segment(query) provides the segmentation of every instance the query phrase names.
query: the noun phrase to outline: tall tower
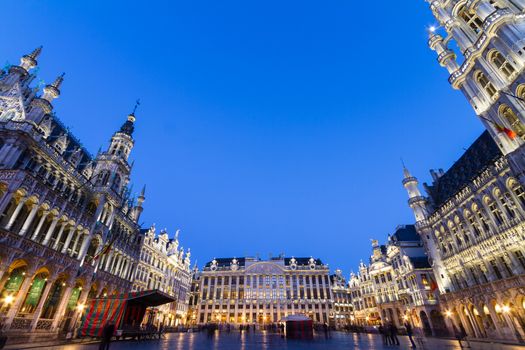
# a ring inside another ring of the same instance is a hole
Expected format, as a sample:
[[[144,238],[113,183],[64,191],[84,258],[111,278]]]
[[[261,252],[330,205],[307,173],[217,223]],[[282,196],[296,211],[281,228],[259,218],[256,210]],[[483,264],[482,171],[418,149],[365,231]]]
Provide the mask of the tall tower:
[[[446,292],[450,291],[450,280],[443,263],[438,249],[437,239],[427,222],[428,210],[427,208],[428,204],[426,198],[422,196],[418,186],[418,180],[410,174],[409,170],[404,165],[403,167],[404,178],[402,182],[403,186],[407,190],[409,198],[408,203],[411,209],[413,210],[416,222],[416,229],[425,247],[429,261],[434,271],[434,274],[439,288],[441,292]]]
[[[128,161],[129,155],[134,145],[134,141],[132,136],[134,129],[135,116],[133,111],[127,118],[127,119],[118,131],[114,133],[111,139],[110,144],[107,150],[99,153],[96,159],[96,164],[94,174],[96,176],[95,185],[99,187],[109,187],[122,198],[124,187],[128,184],[131,171],[131,167]]]
[[[525,184],[525,74],[523,70],[525,66],[525,17],[523,13],[525,6],[525,0],[473,0],[465,1],[427,0],[440,27],[430,29],[429,47],[438,54],[438,62],[447,69],[450,75],[448,79],[453,88],[461,90],[482,122],[504,154],[508,155],[512,169],[521,182]],[[461,52],[457,53],[452,50],[450,42],[454,42]]]

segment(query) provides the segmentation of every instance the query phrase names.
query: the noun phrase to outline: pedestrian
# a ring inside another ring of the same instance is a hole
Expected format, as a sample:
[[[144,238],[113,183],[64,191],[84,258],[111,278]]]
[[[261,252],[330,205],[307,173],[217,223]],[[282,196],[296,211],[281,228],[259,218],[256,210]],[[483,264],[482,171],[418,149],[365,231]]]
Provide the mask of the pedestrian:
[[[422,348],[424,349],[425,347],[424,337],[424,333],[420,327],[416,327],[414,330],[414,334],[416,339],[417,344]]]
[[[381,323],[378,328],[378,331],[381,336],[383,344],[384,345],[388,345],[387,342],[387,336],[385,330],[385,329]]]
[[[412,335],[413,337],[413,330],[411,325],[410,322],[406,321],[404,325],[405,326],[407,335],[411,343],[412,347],[412,348],[416,348],[416,345],[414,341]]]
[[[161,339],[164,331],[164,327],[163,323],[161,323],[158,330],[158,338]]]
[[[466,333],[462,327],[459,330],[454,324],[453,327],[455,335],[455,336],[458,341],[460,348],[464,348],[462,342],[464,339],[467,343],[467,348],[470,348],[470,345],[467,339],[466,338]]]
[[[326,340],[329,336],[329,332],[328,334],[329,328],[328,330],[328,325],[329,324],[325,323],[324,322],[323,327]]]
[[[399,340],[397,337],[397,332],[398,332],[397,328],[393,322],[391,324],[390,322],[389,331],[391,340],[393,345],[399,346],[400,345]]]
[[[101,341],[99,348],[99,350],[109,350],[111,340],[115,331],[115,324],[111,321],[110,321],[106,323],[107,324],[103,327]]]

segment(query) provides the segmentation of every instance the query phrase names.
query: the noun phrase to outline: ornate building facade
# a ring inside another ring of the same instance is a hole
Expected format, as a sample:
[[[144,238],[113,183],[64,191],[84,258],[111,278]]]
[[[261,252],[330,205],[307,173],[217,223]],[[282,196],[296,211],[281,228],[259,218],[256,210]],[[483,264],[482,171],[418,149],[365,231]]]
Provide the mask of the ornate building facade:
[[[333,300],[331,291],[328,266],[322,263],[320,259],[308,258],[291,258],[279,257],[264,261],[257,258],[228,258],[214,259],[206,264],[200,275],[198,322],[200,324],[212,322],[221,323],[242,324],[255,323],[263,325],[277,322],[288,315],[301,314],[308,316],[316,323],[329,323],[333,313]]]
[[[107,148],[92,156],[69,131],[53,112],[53,101],[59,97],[64,75],[59,76],[53,83],[45,86],[42,94],[32,83],[36,76],[34,72],[42,48],[22,57],[19,65],[14,65],[0,71],[0,325],[3,332],[17,334],[19,339],[29,336],[50,337],[73,329],[88,298],[102,297],[131,290],[137,269],[141,264],[141,251],[143,247],[138,222],[143,209],[144,192],[136,199],[131,198],[128,184],[132,168],[128,161],[134,142],[133,136],[135,119],[134,113],[129,115],[119,130],[114,133]],[[186,257],[173,263],[187,265],[188,253]]]
[[[359,269],[359,276],[352,275],[350,283],[357,324],[366,325],[392,322],[398,327],[403,327],[404,322],[408,320],[416,327],[422,328],[427,335],[443,335],[445,326],[438,306],[437,291],[434,285],[433,272],[426,255],[421,241],[413,225],[401,225],[389,237],[386,245],[379,245],[377,240],[372,240],[372,254],[369,267],[362,263]]]
[[[418,181],[405,169],[403,184],[409,194],[409,206],[413,209],[416,219],[416,227],[425,245],[441,293],[440,298],[449,330],[463,329],[470,337],[524,341],[525,303],[524,215],[525,153],[525,77],[523,71],[525,64],[525,0],[485,0],[463,1],[436,0],[428,1],[440,28],[431,28],[429,45],[438,55],[438,62],[449,71],[449,81],[453,88],[461,90],[487,130],[472,145],[448,171],[432,171],[433,184],[426,186],[428,197],[423,196],[418,188]],[[453,40],[462,53],[456,53],[449,44]]]
[[[140,257],[132,287],[132,291],[159,290],[174,298],[175,302],[167,304],[148,310],[148,316],[153,324],[172,327],[185,323],[188,310],[189,292],[191,283],[190,262],[190,249],[184,252],[184,248],[179,247],[179,230],[172,240],[164,229],[157,235],[155,225],[147,229],[141,230],[141,244]]]
[[[192,280],[189,295],[188,309],[187,316],[187,324],[192,326],[198,324],[198,318],[200,299],[200,283],[201,285],[200,278],[201,274],[199,270],[195,264],[192,270],[191,279]]]
[[[353,313],[352,299],[351,296],[349,286],[340,269],[338,269],[330,276],[330,280],[333,302],[333,317],[331,320],[331,326],[337,329],[344,329],[351,324]]]

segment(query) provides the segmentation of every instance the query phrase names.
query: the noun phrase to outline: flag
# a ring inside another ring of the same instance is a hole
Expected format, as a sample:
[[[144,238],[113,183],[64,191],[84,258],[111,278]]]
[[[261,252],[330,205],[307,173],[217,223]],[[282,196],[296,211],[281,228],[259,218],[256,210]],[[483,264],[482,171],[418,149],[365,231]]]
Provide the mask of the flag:
[[[112,245],[116,239],[117,237],[117,235],[113,235],[113,236],[109,242],[92,258],[95,261],[102,256],[108,253],[111,249]]]
[[[432,279],[430,284],[430,288],[431,292],[435,292],[433,291],[437,290],[438,286],[435,280]]]
[[[517,136],[515,132],[503,126],[496,123],[494,123],[494,125],[498,132],[502,132],[505,133],[512,141]]]

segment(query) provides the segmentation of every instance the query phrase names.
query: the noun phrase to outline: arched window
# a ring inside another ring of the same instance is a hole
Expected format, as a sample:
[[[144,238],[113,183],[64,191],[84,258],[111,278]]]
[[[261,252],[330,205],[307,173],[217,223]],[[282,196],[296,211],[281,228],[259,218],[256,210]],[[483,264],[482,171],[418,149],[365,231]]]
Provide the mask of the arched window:
[[[499,115],[510,125],[512,129],[517,135],[521,137],[525,136],[525,125],[520,121],[518,117],[515,113],[509,106],[505,105],[501,105],[499,109]]]
[[[501,225],[503,223],[503,219],[502,214],[497,205],[496,202],[487,198],[486,201],[486,203],[490,211],[494,217],[497,225]]]
[[[477,222],[472,214],[473,213],[471,213],[467,211],[465,214],[465,217],[468,221],[474,232],[475,237],[479,237],[481,233],[478,222]]]
[[[473,11],[469,11],[465,8],[463,7],[459,12],[459,16],[475,33],[479,33],[482,30],[483,22]]]
[[[490,81],[481,71],[477,71],[474,75],[476,81],[479,85],[482,90],[485,91],[490,98],[493,98],[497,91],[493,84]]]
[[[493,50],[487,55],[488,61],[492,63],[496,68],[499,71],[507,78],[510,78],[516,71],[515,69],[512,65],[499,51],[495,50]]]
[[[33,280],[30,288],[28,292],[25,297],[24,301],[20,310],[19,309],[19,314],[32,314],[35,310],[42,296],[44,290],[47,283],[48,275],[45,271],[35,276]]]
[[[511,188],[513,192],[519,200],[521,203],[522,207],[524,207],[525,209],[525,192],[522,187],[518,182],[514,182],[511,186]]]

